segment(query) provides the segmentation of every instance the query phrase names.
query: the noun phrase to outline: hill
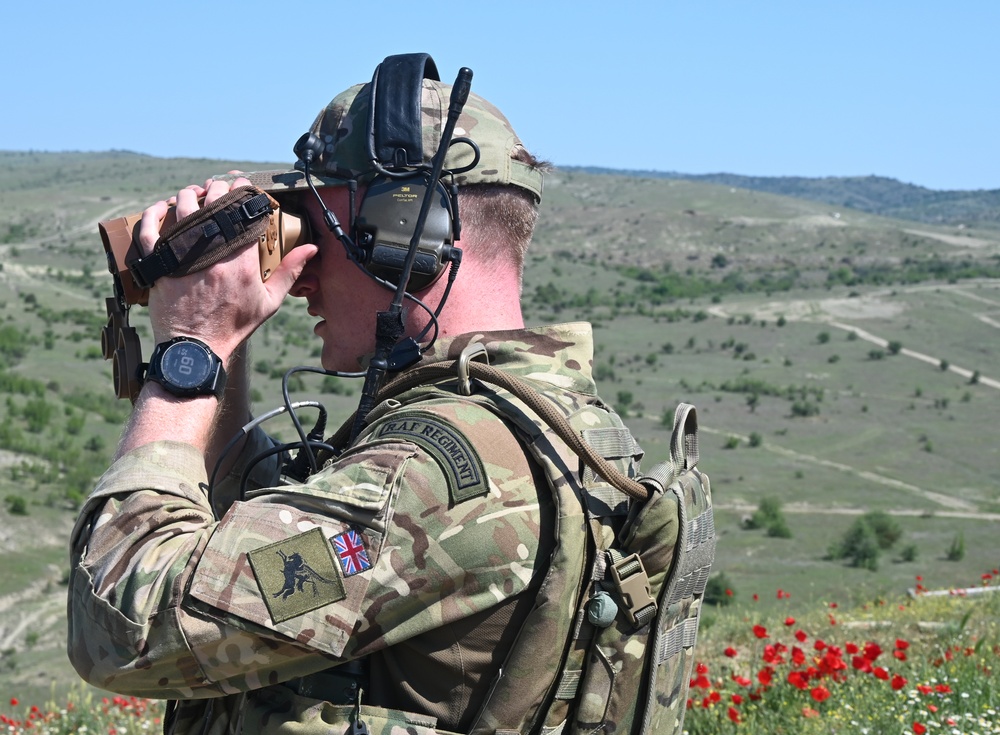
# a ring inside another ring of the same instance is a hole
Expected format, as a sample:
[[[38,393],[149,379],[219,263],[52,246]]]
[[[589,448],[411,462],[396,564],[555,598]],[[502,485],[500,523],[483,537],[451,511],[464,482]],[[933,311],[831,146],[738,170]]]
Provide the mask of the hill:
[[[530,323],[590,319],[596,327],[595,370],[604,395],[627,418],[652,463],[666,456],[669,433],[663,425],[680,399],[699,406],[703,467],[712,479],[720,538],[717,567],[743,597],[759,592],[766,608],[778,587],[793,595],[782,610],[834,597],[846,604],[904,590],[921,574],[928,586],[949,587],[997,566],[995,537],[1000,513],[1000,451],[995,440],[995,420],[1000,404],[1000,233],[993,228],[941,226],[726,185],[564,170],[549,176],[537,236],[526,265],[523,302]],[[112,397],[110,364],[102,359],[99,335],[111,286],[96,228],[97,219],[133,212],[186,184],[219,172],[276,167],[261,163],[155,158],[126,152],[57,154],[0,152],[0,436],[0,560],[0,689],[46,696],[53,678],[62,686],[74,679],[64,655],[66,542],[78,503],[107,464],[129,405]],[[261,412],[280,403],[279,378],[289,366],[318,363],[312,320],[298,300],[290,300],[253,340],[255,401]],[[828,552],[859,517],[880,510],[897,522],[902,536],[894,547],[882,550],[876,572],[828,558]],[[356,406],[358,386],[307,375],[292,379],[294,398],[319,398],[332,408],[331,426]],[[791,539],[745,528],[743,521],[767,497],[784,512]],[[139,307],[132,314],[149,355],[149,333]],[[290,438],[291,426],[278,420],[270,430]],[[949,560],[949,551],[961,540],[963,559]]]
[[[816,178],[787,176],[779,177],[759,177],[720,173],[695,175],[672,172],[638,171],[630,172],[592,167],[570,169],[597,174],[637,176],[643,178],[662,178],[715,184],[823,202],[834,207],[843,207],[894,218],[944,225],[958,225],[995,228],[1000,227],[1000,190],[938,191],[881,176],[833,177]]]

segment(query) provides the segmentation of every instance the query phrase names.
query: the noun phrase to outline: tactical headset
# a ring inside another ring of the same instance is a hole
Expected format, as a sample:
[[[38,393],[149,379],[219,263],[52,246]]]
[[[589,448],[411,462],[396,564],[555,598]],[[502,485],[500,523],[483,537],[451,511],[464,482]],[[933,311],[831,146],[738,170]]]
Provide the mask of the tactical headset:
[[[440,80],[436,65],[428,53],[390,55],[376,68],[369,90],[366,153],[374,178],[369,182],[356,217],[352,195],[350,235],[346,235],[324,205],[324,219],[346,248],[351,259],[366,272],[382,282],[398,288],[408,259],[412,261],[405,289],[409,292],[423,291],[438,279],[449,263],[457,264],[462,254],[454,244],[460,235],[457,189],[453,176],[475,168],[480,158],[478,146],[467,137],[440,139],[439,150],[442,163],[447,146],[464,142],[474,150],[474,160],[463,168],[434,173],[432,155],[436,153],[423,151],[422,128],[422,95],[424,79]],[[312,132],[302,135],[294,147],[301,168],[306,169],[323,154],[324,142]],[[455,87],[459,86],[466,72],[465,87],[472,72],[463,68]],[[419,216],[422,209],[427,209],[421,225]]]

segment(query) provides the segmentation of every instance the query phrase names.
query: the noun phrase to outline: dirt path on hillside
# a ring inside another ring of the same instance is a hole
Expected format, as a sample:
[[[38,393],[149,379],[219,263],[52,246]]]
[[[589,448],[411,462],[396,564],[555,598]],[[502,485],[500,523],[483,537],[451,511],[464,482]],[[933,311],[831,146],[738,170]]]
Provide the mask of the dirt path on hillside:
[[[990,514],[979,513],[976,505],[964,500],[929,490],[880,474],[799,452],[765,441],[759,447],[765,450],[789,458],[853,475],[860,479],[896,489],[910,492],[945,508],[951,513],[965,514],[954,517],[969,517],[982,518]],[[749,437],[741,437],[734,433],[709,428],[702,425],[700,431],[711,434],[723,436],[738,436],[742,441],[749,442]],[[993,514],[996,520],[1000,520],[1000,514]],[[924,511],[913,511],[913,514],[918,515]]]
[[[835,328],[856,333],[858,337],[883,348],[888,348],[889,340],[856,326],[847,320],[877,318],[890,319],[903,313],[905,306],[897,302],[883,301],[881,297],[889,295],[892,291],[912,293],[931,290],[943,290],[981,303],[1000,308],[1000,300],[995,301],[968,291],[966,286],[955,284],[939,284],[919,285],[874,291],[861,298],[837,298],[810,300],[772,301],[748,308],[755,319],[775,320],[780,316],[788,320],[814,322],[828,325]],[[944,358],[919,352],[908,348],[902,348],[899,354],[939,367]],[[721,305],[714,305],[707,310],[714,316],[725,318],[747,313],[747,309],[740,309],[738,304],[731,311]],[[948,370],[966,379],[971,379],[975,371],[949,363]],[[990,326],[1000,329],[1000,322],[985,314],[972,313],[973,317]],[[1000,380],[980,375],[978,383],[1000,391]],[[993,288],[1000,288],[1000,281],[981,282]]]
[[[782,505],[782,511],[795,514],[861,516],[869,510],[861,508],[829,507],[819,506],[804,502],[795,502]],[[1000,521],[1000,514],[959,511],[934,511],[932,516],[937,517],[991,521],[995,522]],[[714,505],[716,509],[748,514],[757,510],[758,506],[747,503],[723,503]],[[892,516],[907,517],[924,517],[928,512],[912,509],[891,509],[884,512]]]

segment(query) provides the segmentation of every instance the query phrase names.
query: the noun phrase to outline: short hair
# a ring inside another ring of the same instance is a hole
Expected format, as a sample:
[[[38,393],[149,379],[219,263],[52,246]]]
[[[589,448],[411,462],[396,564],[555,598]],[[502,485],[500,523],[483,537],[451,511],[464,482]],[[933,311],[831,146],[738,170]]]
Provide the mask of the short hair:
[[[533,194],[527,190],[513,185],[487,184],[473,184],[459,187],[459,212],[463,230],[472,229],[476,234],[475,239],[469,242],[478,258],[484,263],[515,267],[519,282],[522,276],[526,253],[531,240],[538,215],[538,202]],[[520,146],[514,157],[543,173],[551,169],[550,164],[538,159]]]

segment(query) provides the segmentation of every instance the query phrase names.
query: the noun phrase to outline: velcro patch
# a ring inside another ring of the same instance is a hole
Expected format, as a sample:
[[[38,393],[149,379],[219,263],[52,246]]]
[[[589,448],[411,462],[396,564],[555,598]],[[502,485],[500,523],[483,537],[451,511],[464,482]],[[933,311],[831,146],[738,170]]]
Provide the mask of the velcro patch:
[[[379,438],[390,436],[399,437],[418,445],[434,458],[442,468],[448,483],[451,500],[456,503],[487,494],[489,486],[483,463],[479,455],[463,434],[446,422],[425,414],[409,414],[399,418],[387,420],[378,427],[374,435]]]
[[[344,585],[337,570],[338,564],[333,557],[330,543],[318,527],[306,532],[250,551],[247,555],[263,599],[275,624],[346,598]]]

